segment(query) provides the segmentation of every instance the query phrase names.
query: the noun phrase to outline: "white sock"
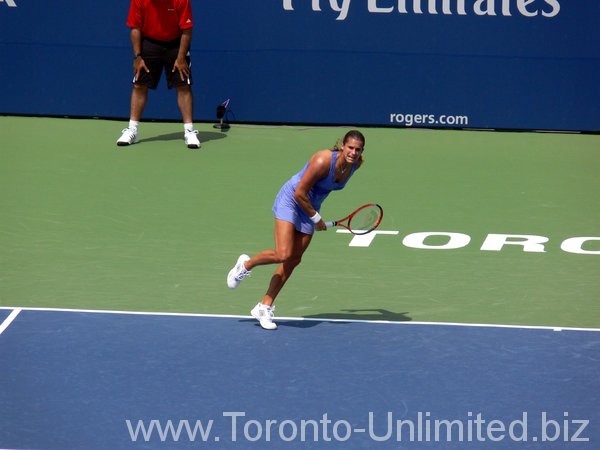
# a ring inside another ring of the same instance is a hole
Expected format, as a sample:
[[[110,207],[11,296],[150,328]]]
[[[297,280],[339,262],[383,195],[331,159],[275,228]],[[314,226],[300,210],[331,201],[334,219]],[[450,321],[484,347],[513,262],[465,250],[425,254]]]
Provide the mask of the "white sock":
[[[193,131],[193,122],[188,122],[190,123],[184,123],[184,129],[186,132],[190,132]]]
[[[131,129],[137,130],[137,129],[139,125],[139,121],[130,120],[129,122],[129,126],[127,126]]]

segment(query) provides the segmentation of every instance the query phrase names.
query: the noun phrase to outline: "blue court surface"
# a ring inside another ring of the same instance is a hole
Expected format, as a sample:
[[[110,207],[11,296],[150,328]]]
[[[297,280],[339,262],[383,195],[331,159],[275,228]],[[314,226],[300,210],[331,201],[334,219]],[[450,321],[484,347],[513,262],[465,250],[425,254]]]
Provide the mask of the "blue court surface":
[[[278,331],[265,332],[251,318],[107,312],[22,309],[0,309],[0,449],[170,449],[181,448],[252,449],[321,448],[368,449],[388,448],[443,449],[588,449],[600,446],[600,331],[586,330],[293,319],[280,319]]]

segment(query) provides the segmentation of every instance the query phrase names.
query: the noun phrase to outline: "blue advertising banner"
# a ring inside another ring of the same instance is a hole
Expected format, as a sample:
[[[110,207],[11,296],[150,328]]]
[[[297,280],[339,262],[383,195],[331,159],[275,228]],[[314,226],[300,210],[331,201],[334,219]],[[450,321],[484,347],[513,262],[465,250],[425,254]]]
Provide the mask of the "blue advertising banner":
[[[217,104],[231,97],[230,120],[241,122],[340,124],[422,127],[483,128],[600,131],[600,1],[581,0],[192,0],[195,22],[192,51],[197,121],[213,121]],[[127,0],[82,1],[0,0],[0,113],[109,117],[128,118],[132,72],[131,49],[125,22],[129,5]],[[164,80],[150,96],[144,118],[179,119],[174,92],[168,92]]]

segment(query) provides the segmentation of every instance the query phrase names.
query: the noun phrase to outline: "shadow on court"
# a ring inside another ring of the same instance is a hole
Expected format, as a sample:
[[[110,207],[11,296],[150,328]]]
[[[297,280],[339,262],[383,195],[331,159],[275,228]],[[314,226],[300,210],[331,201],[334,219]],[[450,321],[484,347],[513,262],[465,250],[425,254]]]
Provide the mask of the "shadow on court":
[[[159,141],[163,142],[168,141],[175,141],[183,139],[183,131],[179,132],[174,132],[151,137],[147,138],[140,139],[139,143],[148,142],[152,142]],[[199,140],[203,143],[210,141],[222,139],[226,137],[226,133],[222,132],[212,132],[200,131],[198,134]]]
[[[407,312],[398,313],[383,309],[369,308],[371,309],[344,309],[340,312],[330,313],[323,313],[305,316],[306,318],[317,319],[331,319],[354,320],[372,320],[374,321],[379,320],[397,322],[413,321]]]
[[[322,324],[325,320],[323,321],[311,320],[312,321],[300,320],[278,320],[275,317],[275,321],[279,327],[304,328],[312,328]],[[248,323],[257,327],[260,327],[260,325],[256,319],[242,319],[238,321],[241,323]],[[333,324],[346,324],[350,322],[333,322]]]
[[[326,322],[333,325],[338,325],[349,324],[353,320],[381,321],[400,322],[412,321],[412,318],[405,312],[401,313],[397,313],[383,309],[346,309],[341,312],[331,313],[324,313],[304,316],[304,319],[312,319],[308,320],[299,319],[297,320],[278,320],[275,317],[275,322],[280,326],[298,328],[312,328],[320,325]],[[258,322],[254,319],[241,319],[239,323],[252,322],[257,326],[259,326]],[[337,322],[330,322],[331,319],[335,319]],[[343,320],[349,320],[346,322]]]
[[[275,322],[277,323],[278,327],[285,327],[305,329],[313,328],[326,323],[333,325],[347,325],[353,322],[347,322],[341,321],[333,322],[327,321],[325,317],[323,317],[323,320],[304,320],[300,319],[296,320],[291,319],[279,319],[275,318]],[[242,323],[246,322],[255,325],[256,327],[260,327],[260,325],[256,319],[243,319],[238,322]]]

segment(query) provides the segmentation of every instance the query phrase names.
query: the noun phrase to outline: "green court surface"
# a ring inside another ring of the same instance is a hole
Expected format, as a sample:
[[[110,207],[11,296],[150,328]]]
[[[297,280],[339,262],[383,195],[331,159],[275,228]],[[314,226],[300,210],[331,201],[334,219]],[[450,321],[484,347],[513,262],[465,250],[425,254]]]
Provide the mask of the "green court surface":
[[[277,301],[277,316],[531,325],[600,328],[600,136],[590,135],[363,128],[366,138],[365,164],[343,191],[331,194],[321,212],[326,220],[336,219],[365,202],[379,202],[386,212],[380,230],[398,233],[377,235],[367,247],[350,246],[352,236],[332,231],[317,233],[305,258]],[[225,134],[207,124],[198,124],[203,147],[193,152],[183,145],[181,123],[142,123],[140,144],[120,149],[114,144],[126,123],[100,120],[0,117],[0,306],[9,306],[236,314],[246,314],[263,295],[274,267],[260,267],[233,292],[226,287],[225,276],[241,252],[252,254],[273,245],[272,201],[281,184],[300,169],[314,151],[332,146],[348,129],[235,125]],[[530,235],[548,238],[543,252],[525,252],[522,245],[505,245],[498,251],[481,249],[490,234]],[[405,246],[405,237],[424,232],[441,232],[422,241],[426,249]],[[560,249],[565,239],[595,236],[579,245],[581,254]],[[470,237],[470,243],[455,249],[443,249],[449,242],[448,232]]]

